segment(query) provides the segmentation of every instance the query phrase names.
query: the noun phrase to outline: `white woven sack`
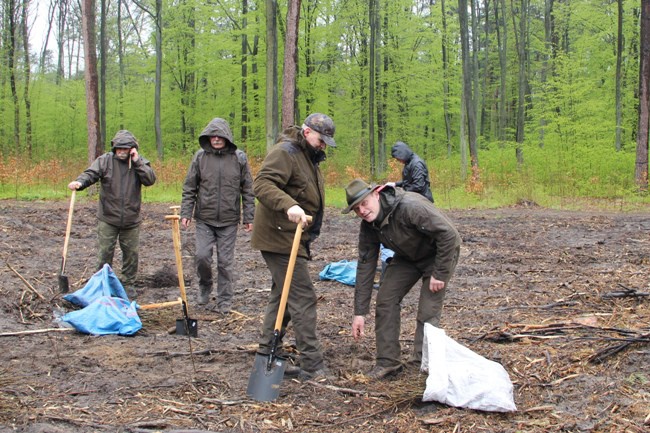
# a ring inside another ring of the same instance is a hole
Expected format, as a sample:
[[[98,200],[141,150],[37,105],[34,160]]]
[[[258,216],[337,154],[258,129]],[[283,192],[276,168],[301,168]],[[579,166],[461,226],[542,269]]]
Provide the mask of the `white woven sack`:
[[[452,406],[485,411],[508,412],[516,411],[513,395],[513,387],[508,374],[499,363],[486,359],[448,337],[443,330],[426,323],[424,330],[422,370],[429,373],[426,382],[426,388],[423,395],[423,401],[435,401]]]

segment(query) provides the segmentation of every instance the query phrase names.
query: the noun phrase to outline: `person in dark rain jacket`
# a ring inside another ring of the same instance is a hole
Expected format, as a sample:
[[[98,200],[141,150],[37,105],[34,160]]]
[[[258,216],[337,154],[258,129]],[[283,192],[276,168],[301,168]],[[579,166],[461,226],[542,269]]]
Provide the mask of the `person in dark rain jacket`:
[[[141,186],[152,186],[157,178],[149,162],[138,153],[139,143],[129,130],[119,130],[111,141],[112,151],[99,156],[87,169],[67,186],[72,190],[82,190],[101,180],[97,215],[98,221],[98,270],[105,264],[112,265],[115,247],[118,240],[122,251],[122,282],[129,298],[137,297],[135,286],[139,257],[139,233],[142,220],[141,212]]]
[[[402,187],[405,191],[418,192],[430,201],[435,202],[430,187],[430,181],[428,169],[425,163],[418,155],[414,153],[406,143],[398,141],[393,146],[391,150],[391,156],[404,164],[401,181],[395,182],[395,186]]]
[[[217,249],[217,311],[224,314],[231,313],[235,281],[235,267],[234,256],[238,225],[243,222],[245,231],[251,232],[253,224],[255,205],[250,171],[246,154],[234,144],[233,136],[227,121],[221,118],[213,118],[200,134],[198,141],[201,147],[194,155],[183,186],[181,210],[181,225],[187,229],[192,219],[196,220],[195,262],[199,284],[199,305],[205,305],[209,303],[213,287],[213,248]]]

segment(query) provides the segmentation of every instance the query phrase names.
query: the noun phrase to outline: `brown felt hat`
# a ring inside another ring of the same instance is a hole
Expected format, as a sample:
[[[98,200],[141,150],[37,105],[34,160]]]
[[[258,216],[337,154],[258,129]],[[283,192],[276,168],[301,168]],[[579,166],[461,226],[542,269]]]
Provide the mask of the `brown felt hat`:
[[[370,185],[365,182],[361,179],[358,178],[351,181],[345,188],[346,196],[348,207],[343,210],[342,213],[345,214],[349,213],[352,209],[368,195],[373,191],[379,187],[379,185]]]

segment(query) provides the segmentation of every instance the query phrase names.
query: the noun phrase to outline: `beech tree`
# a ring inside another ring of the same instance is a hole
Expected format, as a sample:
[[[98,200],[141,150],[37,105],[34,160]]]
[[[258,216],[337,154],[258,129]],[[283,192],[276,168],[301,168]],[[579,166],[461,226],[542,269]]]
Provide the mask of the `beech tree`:
[[[640,56],[639,79],[639,113],[636,156],[635,177],[638,187],[642,190],[648,190],[648,147],[650,128],[650,0],[641,0]]]
[[[99,106],[97,60],[95,48],[95,4],[94,0],[82,0],[82,25],[84,45],[84,53],[86,96],[87,129],[88,135],[88,162],[91,163],[99,156],[103,153],[103,148],[99,142],[101,135],[99,121]]]

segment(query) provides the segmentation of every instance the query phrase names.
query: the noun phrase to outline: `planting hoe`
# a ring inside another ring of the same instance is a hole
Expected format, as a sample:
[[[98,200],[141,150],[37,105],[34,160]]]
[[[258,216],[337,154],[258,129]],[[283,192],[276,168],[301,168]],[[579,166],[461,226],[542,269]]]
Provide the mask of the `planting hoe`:
[[[254,399],[258,401],[274,401],[278,396],[280,391],[279,387],[284,375],[286,367],[286,359],[277,355],[278,347],[281,337],[281,329],[290,287],[302,233],[302,226],[299,222],[297,226],[293,242],[283,287],[274,329],[274,334],[269,354],[256,353],[255,361],[248,385],[247,394]],[[310,223],[311,217],[306,217]]]
[[[60,272],[58,276],[58,282],[59,288],[61,293],[65,293],[69,292],[69,282],[68,277],[64,274],[69,240],[71,231],[72,218],[75,200],[75,196],[76,190],[72,190],[70,201],[68,217],[63,250],[62,255],[62,259]]]
[[[176,335],[187,335],[191,337],[198,337],[198,321],[189,317],[187,297],[185,288],[182,263],[180,231],[179,223],[180,217],[177,212],[181,208],[178,206],[170,206],[173,211],[173,215],[168,215],[164,218],[172,221],[172,234],[179,284],[180,292],[182,303],[181,303],[183,318],[176,320]]]

